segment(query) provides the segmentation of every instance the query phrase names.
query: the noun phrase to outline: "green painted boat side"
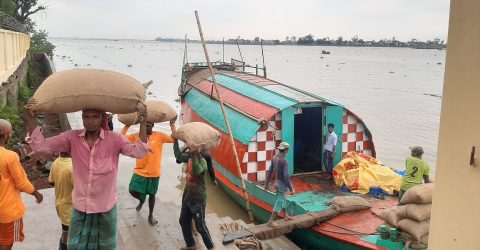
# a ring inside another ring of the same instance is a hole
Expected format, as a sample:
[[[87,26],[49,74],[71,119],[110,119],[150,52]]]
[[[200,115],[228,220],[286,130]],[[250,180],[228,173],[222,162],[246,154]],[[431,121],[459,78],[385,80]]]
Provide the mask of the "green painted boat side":
[[[340,142],[342,141],[343,129],[343,109],[345,109],[341,106],[328,106],[326,109],[326,126],[330,123],[334,124],[335,128],[335,132],[339,138]],[[333,162],[333,166],[335,166],[341,161],[342,157],[342,143],[341,143],[337,143],[336,145],[335,154]],[[325,132],[328,134],[328,131]]]
[[[221,113],[221,108],[218,102],[206,96],[196,89],[192,89],[187,94],[185,98],[190,107],[198,114],[225,133],[228,133],[227,127],[223,117],[215,114]],[[225,110],[228,115],[234,138],[245,144],[249,142],[254,137],[260,126],[257,122],[242,114],[226,106]]]
[[[295,132],[294,123],[294,108],[290,107],[283,110],[282,111],[282,141],[289,143],[292,147],[294,144],[294,130]],[[286,158],[290,164],[289,165],[289,174],[292,175],[294,171],[294,165],[293,154],[288,154]]]
[[[280,110],[294,105],[298,103],[297,101],[286,97],[277,93],[261,87],[255,85],[237,78],[223,74],[216,74],[217,83],[236,92],[276,108]],[[208,80],[213,80],[209,76]]]

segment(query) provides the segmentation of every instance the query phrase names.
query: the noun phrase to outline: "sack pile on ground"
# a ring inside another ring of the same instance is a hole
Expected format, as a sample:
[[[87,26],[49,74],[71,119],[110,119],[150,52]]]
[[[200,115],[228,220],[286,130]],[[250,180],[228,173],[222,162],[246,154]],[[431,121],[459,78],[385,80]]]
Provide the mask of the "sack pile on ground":
[[[221,136],[219,132],[207,124],[200,122],[193,122],[182,125],[173,135],[173,137],[186,143],[186,146],[191,150],[201,152],[208,151],[218,146],[221,140]]]
[[[123,114],[135,112],[138,105],[145,100],[145,91],[141,83],[129,76],[114,71],[94,69],[75,69],[58,72],[50,76],[42,83],[33,96],[39,102],[33,108],[34,111],[53,113],[66,113],[75,112],[86,109],[95,109],[118,114]]]
[[[147,107],[147,122],[152,123],[157,123],[169,121],[175,118],[177,114],[173,108],[165,102],[161,101],[146,101],[145,104]],[[137,112],[133,112],[135,113],[123,114],[118,115],[118,120],[125,125],[132,125],[137,124],[141,121],[137,118]]]
[[[397,226],[399,230],[408,235],[415,240],[415,242],[427,245],[428,241],[429,229],[431,212],[433,193],[434,185],[432,182],[427,184],[415,186],[407,190],[400,201],[403,206],[398,207],[396,211],[397,216],[399,219]]]

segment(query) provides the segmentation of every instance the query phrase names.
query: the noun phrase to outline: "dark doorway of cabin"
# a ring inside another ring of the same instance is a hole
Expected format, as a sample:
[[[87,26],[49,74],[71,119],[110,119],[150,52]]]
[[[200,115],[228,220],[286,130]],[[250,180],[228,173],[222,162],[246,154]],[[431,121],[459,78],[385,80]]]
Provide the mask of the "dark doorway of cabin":
[[[295,113],[294,126],[294,174],[308,173],[322,170],[322,115],[322,107],[313,107],[311,108],[305,108],[297,109]]]

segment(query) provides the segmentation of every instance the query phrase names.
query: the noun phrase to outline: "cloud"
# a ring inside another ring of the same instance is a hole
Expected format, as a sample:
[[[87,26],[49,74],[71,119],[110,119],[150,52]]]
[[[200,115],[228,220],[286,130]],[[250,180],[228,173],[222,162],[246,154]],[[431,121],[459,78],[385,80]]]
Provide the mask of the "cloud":
[[[259,36],[263,38],[280,39],[294,35],[298,37],[312,34],[316,37],[327,37],[335,38],[339,36],[350,38],[355,35],[367,39],[378,39],[395,37],[401,40],[409,40],[413,37],[423,40],[439,37],[446,40],[448,26],[449,0],[304,0],[300,1],[272,0],[253,1],[249,0],[237,1],[205,0],[165,1],[139,0],[135,1],[117,0],[57,0],[48,3],[49,7],[46,14],[36,18],[39,27],[48,30],[51,36],[62,37],[80,37],[150,39],[157,37],[182,37],[186,32],[191,37],[198,38],[198,33],[193,11],[198,9],[207,39],[233,38],[237,36],[248,38]]]

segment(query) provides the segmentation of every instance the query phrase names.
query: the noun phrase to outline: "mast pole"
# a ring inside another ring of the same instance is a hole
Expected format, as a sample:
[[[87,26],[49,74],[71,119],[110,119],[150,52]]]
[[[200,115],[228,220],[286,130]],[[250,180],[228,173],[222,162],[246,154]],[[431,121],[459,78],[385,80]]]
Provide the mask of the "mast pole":
[[[241,180],[243,193],[246,204],[247,210],[251,224],[253,221],[253,217],[250,204],[249,197],[248,193],[246,189],[245,181],[243,178],[239,159],[232,132],[228,118],[226,111],[225,113],[224,103],[218,88],[217,83],[212,65],[209,56],[205,42],[200,22],[199,16],[197,11],[195,11],[195,15],[200,35],[203,48],[210,72],[212,79],[213,85],[215,89],[217,96],[225,121],[234,155],[237,168],[238,175]]]

